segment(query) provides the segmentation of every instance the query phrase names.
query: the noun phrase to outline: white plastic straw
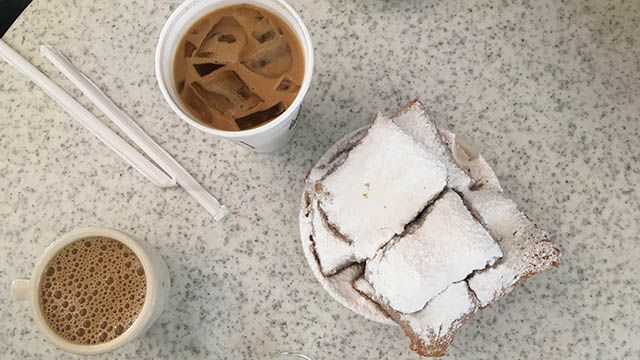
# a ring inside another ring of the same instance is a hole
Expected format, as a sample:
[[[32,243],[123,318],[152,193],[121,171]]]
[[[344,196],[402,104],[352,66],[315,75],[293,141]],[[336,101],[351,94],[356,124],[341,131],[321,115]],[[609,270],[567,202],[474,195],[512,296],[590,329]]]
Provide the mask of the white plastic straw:
[[[77,86],[112,120],[163,168],[165,172],[152,163],[126,142],[68,94],[0,39],[0,57],[24,74],[56,101],[61,107],[132,166],[139,171],[157,186],[166,187],[173,186],[176,182],[197,200],[216,220],[220,220],[228,213],[228,209],[222,205],[212,196],[164,150],[156,143],[125,113],[116,106],[90,81],[81,73],[65,58],[52,48],[42,48],[43,54],[49,58]],[[60,66],[65,64],[69,66]]]
[[[49,60],[86,96],[135,143],[166,172],[172,176],[174,180],[192,196],[209,212],[218,220],[222,219],[228,213],[228,209],[222,205],[201,186],[182,166],[161,147],[132,119],[122,110],[114,104],[103,91],[75,66],[62,54],[51,46],[41,45],[41,54]]]
[[[110,119],[136,144],[153,160],[165,171],[173,178],[176,174],[170,171],[169,165],[176,161],[146,134],[127,114],[118,107],[89,79],[82,73],[62,54],[51,46],[45,45],[41,45],[40,49],[42,55],[46,58],[64,75],[86,96],[90,99],[92,103]],[[172,184],[175,185],[175,179]]]
[[[0,39],[0,56],[7,62],[25,75],[53,99],[68,113],[132,166],[140,172],[153,183],[158,186],[164,187],[171,186],[173,181],[170,177],[147,159],[98,119],[90,112],[68,94],[34,66],[11,48],[10,46]]]

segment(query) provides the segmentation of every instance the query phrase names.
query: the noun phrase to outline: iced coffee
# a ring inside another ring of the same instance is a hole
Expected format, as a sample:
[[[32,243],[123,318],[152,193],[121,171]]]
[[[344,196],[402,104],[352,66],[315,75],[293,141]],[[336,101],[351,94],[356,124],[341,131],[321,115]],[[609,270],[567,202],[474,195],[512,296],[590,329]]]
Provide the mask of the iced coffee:
[[[265,9],[250,5],[243,4],[218,9],[204,16],[192,25],[179,44],[173,65],[175,86],[184,105],[194,117],[207,126],[225,131],[239,131],[255,128],[267,123],[282,114],[293,102],[297,95],[304,76],[304,58],[299,40],[291,28],[282,19]]]

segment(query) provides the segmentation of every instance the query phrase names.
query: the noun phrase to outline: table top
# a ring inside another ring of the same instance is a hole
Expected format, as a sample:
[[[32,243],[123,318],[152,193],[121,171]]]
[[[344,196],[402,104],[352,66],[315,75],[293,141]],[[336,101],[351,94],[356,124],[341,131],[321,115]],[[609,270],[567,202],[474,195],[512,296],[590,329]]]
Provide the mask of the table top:
[[[269,359],[278,351],[302,351],[317,359],[417,359],[399,328],[370,322],[340,306],[319,285],[308,268],[299,242],[297,215],[304,174],[334,141],[368,122],[375,110],[391,112],[415,96],[425,101],[437,123],[460,134],[483,153],[516,203],[553,236],[564,253],[560,267],[532,278],[495,305],[478,313],[459,332],[450,351],[450,359],[563,358],[640,357],[640,283],[637,265],[640,261],[640,118],[640,1],[531,2],[459,1],[451,2],[338,0],[290,1],[306,22],[314,40],[317,61],[313,81],[302,108],[297,135],[289,146],[274,154],[260,155],[207,135],[181,121],[163,100],[154,76],[154,48],[162,25],[180,0],[122,2],[34,0],[3,39],[88,106],[88,102],[39,54],[39,44],[51,44],[64,53],[233,212],[220,224],[181,189],[157,189],[78,124],[29,81],[5,63],[0,63],[0,183],[3,190],[0,205],[0,274],[3,284],[28,275],[41,251],[61,234],[82,226],[110,226],[142,237],[160,252],[168,263],[173,282],[168,308],[142,337],[101,358]],[[23,303],[14,302],[6,295],[0,298],[0,352],[7,358],[69,358],[44,340]]]

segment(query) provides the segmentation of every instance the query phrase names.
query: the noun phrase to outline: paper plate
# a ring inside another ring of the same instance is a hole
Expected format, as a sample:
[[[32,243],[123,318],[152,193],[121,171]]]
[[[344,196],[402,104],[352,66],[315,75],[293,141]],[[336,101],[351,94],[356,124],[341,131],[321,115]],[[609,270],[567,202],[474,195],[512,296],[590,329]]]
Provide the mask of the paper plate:
[[[318,263],[312,249],[313,245],[310,238],[312,228],[308,205],[304,194],[311,192],[313,184],[327,172],[326,165],[330,163],[355,141],[364,134],[368,126],[366,126],[349,133],[328,149],[312,169],[306,179],[299,212],[299,224],[302,247],[308,263],[316,279],[333,298],[348,309],[370,320],[383,324],[396,325],[393,321],[380,310],[375,303],[363,296],[352,287],[352,282],[363,274],[364,266],[360,264],[355,264],[344,269],[331,277],[327,277],[322,274]],[[463,167],[468,169],[471,177],[478,181],[482,181],[487,185],[500,189],[500,185],[493,171],[484,158],[454,134],[445,130],[441,130],[441,134],[449,141],[454,157],[458,160],[457,154],[469,158],[464,161]]]

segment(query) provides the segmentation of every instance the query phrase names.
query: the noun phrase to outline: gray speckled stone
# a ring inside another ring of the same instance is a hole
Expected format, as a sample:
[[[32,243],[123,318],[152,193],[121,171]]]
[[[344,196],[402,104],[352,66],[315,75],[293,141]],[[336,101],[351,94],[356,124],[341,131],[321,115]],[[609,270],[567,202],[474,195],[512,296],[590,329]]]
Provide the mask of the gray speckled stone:
[[[309,26],[316,45],[317,63],[314,80],[302,110],[298,134],[290,146],[272,155],[258,155],[206,135],[180,121],[165,104],[156,84],[153,68],[154,45],[164,21],[179,1],[144,1],[127,2],[35,0],[3,38],[68,90],[72,86],[39,55],[38,44],[50,43],[66,54],[190,171],[234,212],[225,222],[218,223],[181,189],[158,190],[106,148],[15,70],[0,62],[0,188],[4,189],[0,204],[0,278],[3,283],[28,274],[41,251],[60,234],[81,226],[96,225],[119,228],[145,238],[163,254],[172,272],[173,287],[168,309],[143,337],[102,358],[270,359],[272,353],[283,350],[303,351],[318,359],[416,359],[400,329],[370,322],[341,307],[322,290],[308,269],[300,247],[296,219],[303,174],[336,139],[366,123],[375,110],[392,111],[415,95],[426,101],[438,123],[462,134],[480,150],[495,168],[508,194],[559,242],[564,254],[561,267],[533,278],[497,304],[479,313],[459,332],[449,358],[469,359],[564,358],[588,359],[640,357],[640,290],[637,267],[640,262],[640,166],[640,1],[543,1],[516,3],[488,1],[449,1],[291,0]],[[12,302],[7,294],[0,299],[0,352],[4,358],[69,358],[41,337],[23,303]]]

